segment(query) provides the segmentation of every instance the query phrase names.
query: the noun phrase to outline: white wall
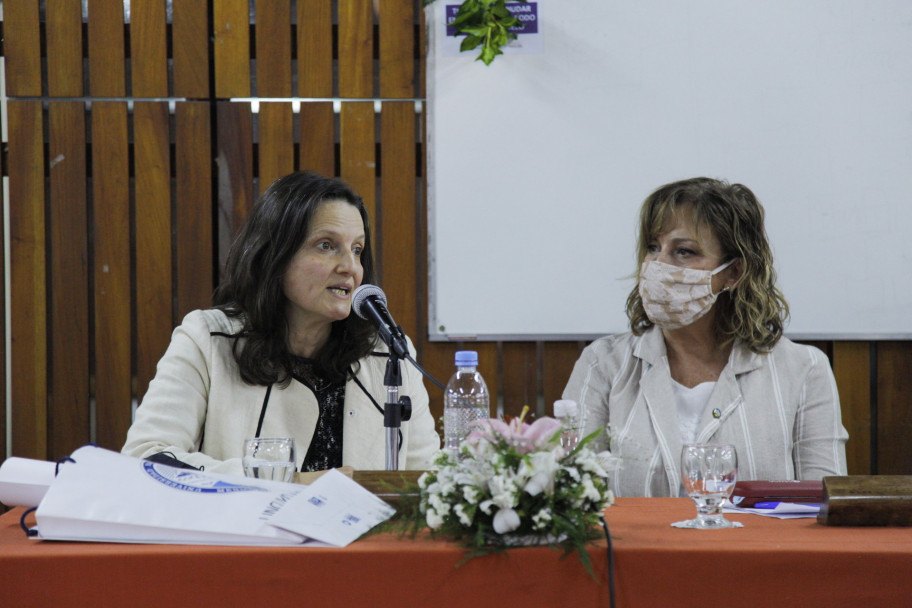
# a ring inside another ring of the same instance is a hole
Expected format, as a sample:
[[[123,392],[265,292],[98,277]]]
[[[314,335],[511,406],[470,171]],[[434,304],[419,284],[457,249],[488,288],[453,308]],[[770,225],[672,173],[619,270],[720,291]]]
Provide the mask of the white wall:
[[[702,174],[748,185],[764,205],[782,288],[793,309],[788,335],[805,338],[912,338],[912,249],[906,239],[912,218],[912,4],[906,0],[770,0],[763,2],[740,0],[538,0],[543,52],[526,54],[521,48],[486,67],[469,53],[450,56],[442,42],[444,0],[438,0],[429,8],[428,113],[431,311],[429,332],[437,340],[470,336],[509,339],[587,338],[625,330],[624,302],[630,289],[636,216],[641,201],[660,184]]]

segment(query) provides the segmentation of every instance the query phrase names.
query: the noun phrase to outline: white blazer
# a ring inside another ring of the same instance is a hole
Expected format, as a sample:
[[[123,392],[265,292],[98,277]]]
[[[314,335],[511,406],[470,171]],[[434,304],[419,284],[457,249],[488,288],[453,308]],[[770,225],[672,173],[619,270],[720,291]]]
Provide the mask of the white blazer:
[[[293,379],[286,388],[249,385],[242,380],[232,353],[233,335],[240,330],[239,322],[214,309],[192,311],[173,332],[172,339],[129,430],[122,452],[140,459],[165,450],[188,464],[215,472],[243,474],[240,458],[244,439],[255,436],[264,402],[269,397],[259,436],[291,436],[295,438],[299,465],[306,454],[320,414],[315,394],[303,384]],[[362,470],[383,470],[386,465],[386,435],[382,413],[355,381],[349,380],[345,388],[343,434],[343,464]],[[413,417],[401,426],[402,443],[399,455],[399,469],[427,469],[440,445],[421,373],[407,362],[401,362],[402,382],[399,395],[411,397]],[[385,345],[378,344],[378,353],[362,358],[356,378],[382,409],[387,399],[387,388],[383,385],[387,359]]]
[[[697,431],[697,442],[731,443],[736,446],[739,460],[738,479],[789,480],[793,479],[818,480],[827,475],[846,475],[845,443],[849,436],[842,424],[836,384],[827,358],[818,348],[796,344],[783,337],[769,353],[755,354],[742,343],[736,341],[729,359],[716,384]],[[638,337],[628,333],[599,338],[582,351],[562,396],[577,401],[587,409],[586,432],[611,426],[600,444],[621,458],[620,470],[613,474],[612,487],[618,496],[678,496],[681,485],[680,458],[682,447],[676,405],[662,331],[654,327]]]

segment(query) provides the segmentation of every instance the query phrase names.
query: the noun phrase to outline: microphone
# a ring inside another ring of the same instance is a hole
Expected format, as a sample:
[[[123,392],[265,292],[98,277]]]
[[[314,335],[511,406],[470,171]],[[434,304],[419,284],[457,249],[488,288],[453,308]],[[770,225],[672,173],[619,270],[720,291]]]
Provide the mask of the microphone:
[[[381,288],[370,284],[363,284],[353,292],[352,301],[352,309],[360,318],[370,321],[377,327],[381,338],[394,353],[401,359],[410,359],[406,339],[401,327],[397,325],[386,307],[387,299]]]

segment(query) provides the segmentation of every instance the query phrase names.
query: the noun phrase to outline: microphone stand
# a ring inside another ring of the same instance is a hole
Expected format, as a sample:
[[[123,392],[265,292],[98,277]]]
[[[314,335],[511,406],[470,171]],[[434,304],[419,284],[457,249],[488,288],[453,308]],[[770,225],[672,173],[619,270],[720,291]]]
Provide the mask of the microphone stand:
[[[398,439],[402,420],[409,420],[411,415],[411,405],[410,398],[406,396],[399,397],[399,388],[402,384],[401,368],[400,363],[401,358],[396,349],[390,347],[389,352],[389,358],[387,364],[384,383],[387,388],[387,401],[384,408],[384,423],[386,438],[386,471],[398,470],[399,443]]]

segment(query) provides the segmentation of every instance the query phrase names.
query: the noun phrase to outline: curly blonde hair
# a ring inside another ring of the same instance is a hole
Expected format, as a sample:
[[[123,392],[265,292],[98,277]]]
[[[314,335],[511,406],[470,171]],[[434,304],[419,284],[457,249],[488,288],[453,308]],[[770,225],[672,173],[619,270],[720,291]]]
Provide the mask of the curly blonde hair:
[[[723,344],[740,338],[754,352],[768,351],[779,341],[789,314],[788,304],[777,286],[772,253],[764,227],[764,211],[753,192],[745,186],[703,177],[670,183],[658,188],[644,202],[641,208],[637,249],[637,283],[628,297],[626,307],[632,333],[639,335],[653,325],[646,315],[638,289],[639,273],[650,243],[666,230],[678,212],[688,213],[698,230],[709,228],[717,238],[721,247],[723,262],[735,259],[741,259],[742,274],[731,290],[721,293],[716,303],[715,332]]]

